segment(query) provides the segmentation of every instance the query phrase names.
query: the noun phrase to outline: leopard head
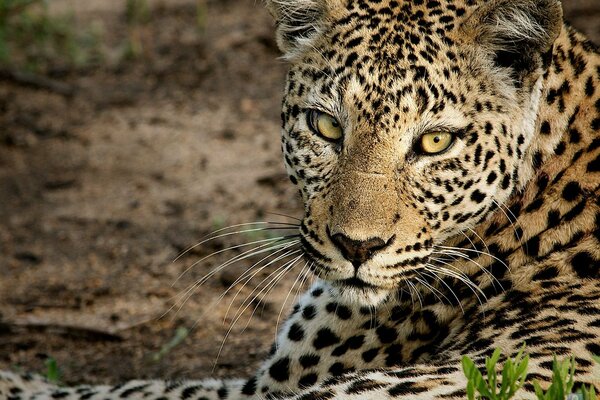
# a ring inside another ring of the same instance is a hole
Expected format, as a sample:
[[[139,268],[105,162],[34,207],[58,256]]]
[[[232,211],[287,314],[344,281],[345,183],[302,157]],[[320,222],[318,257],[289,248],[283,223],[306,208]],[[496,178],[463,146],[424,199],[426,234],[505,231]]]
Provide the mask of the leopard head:
[[[268,0],[268,5],[276,21],[278,43],[290,65],[282,111],[282,148],[290,180],[298,186],[304,201],[305,215],[301,225],[302,244],[317,275],[333,284],[342,294],[366,303],[377,303],[395,291],[402,282],[423,272],[437,274],[433,261],[439,245],[484,221],[532,176],[529,151],[536,143],[536,120],[543,76],[549,65],[553,43],[562,29],[562,11],[558,0],[494,0],[490,1],[444,0],[434,1],[376,0]]]

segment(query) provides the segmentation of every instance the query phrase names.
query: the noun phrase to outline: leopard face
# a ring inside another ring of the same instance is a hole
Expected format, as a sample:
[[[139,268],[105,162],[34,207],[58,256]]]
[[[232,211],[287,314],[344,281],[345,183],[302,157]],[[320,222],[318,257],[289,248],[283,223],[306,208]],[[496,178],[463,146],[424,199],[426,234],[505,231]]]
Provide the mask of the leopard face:
[[[283,108],[283,153],[291,181],[299,186],[306,212],[301,225],[302,244],[317,275],[331,282],[344,295],[372,305],[394,293],[404,282],[417,277],[461,273],[444,267],[445,241],[470,229],[503,207],[509,196],[530,178],[532,169],[529,157],[540,95],[540,83],[562,16],[555,2],[531,1],[466,2],[449,0],[440,2],[363,0],[343,2],[304,2],[311,22],[302,26],[280,23],[280,43],[291,61]]]

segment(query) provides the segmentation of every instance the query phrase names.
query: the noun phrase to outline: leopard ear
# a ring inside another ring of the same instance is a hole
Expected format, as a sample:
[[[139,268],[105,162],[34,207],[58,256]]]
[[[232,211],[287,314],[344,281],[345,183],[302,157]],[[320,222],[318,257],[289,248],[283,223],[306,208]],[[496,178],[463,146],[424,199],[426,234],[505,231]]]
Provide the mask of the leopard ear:
[[[280,49],[286,58],[292,58],[294,54],[302,47],[316,38],[323,29],[326,17],[327,4],[327,0],[266,0],[267,7],[273,16],[277,27],[277,42]]]
[[[492,57],[492,61],[499,67],[509,68],[514,78],[522,78],[528,74],[542,68],[547,68],[549,63],[553,44],[560,33],[563,25],[561,3],[557,0],[492,0],[487,2],[473,12],[463,25],[463,32],[485,52]]]

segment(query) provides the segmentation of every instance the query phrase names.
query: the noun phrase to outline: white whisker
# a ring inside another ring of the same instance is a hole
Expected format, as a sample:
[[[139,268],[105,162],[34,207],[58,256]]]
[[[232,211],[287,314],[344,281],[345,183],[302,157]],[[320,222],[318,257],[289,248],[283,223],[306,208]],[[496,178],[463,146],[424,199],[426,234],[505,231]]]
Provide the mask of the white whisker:
[[[276,257],[276,258],[261,266],[255,271],[251,273],[248,272],[252,270],[252,268],[245,271],[243,275],[238,278],[234,283],[236,284],[243,279],[245,279],[244,284],[239,288],[234,296],[230,302],[225,314],[224,319],[226,319],[228,315],[233,304],[245,286],[258,274],[266,268],[275,263],[281,260],[296,254],[302,250],[296,249],[297,250],[291,249],[293,250],[288,250],[284,253]],[[235,285],[233,285],[225,291],[226,292],[220,296],[223,296]],[[263,261],[264,259],[254,265],[253,268]],[[284,266],[288,263],[286,262]]]
[[[267,242],[268,243],[280,241],[290,239],[298,236],[296,235],[290,235],[286,236],[281,236],[274,238],[270,238],[258,240],[238,245],[231,246],[214,252],[196,261],[184,270],[175,280],[172,285],[174,285],[188,272],[194,267],[204,261],[216,255],[232,250],[256,244],[263,243]]]
[[[421,271],[421,273],[434,279],[439,282],[447,288],[457,302],[457,304],[460,308],[463,314],[464,314],[464,310],[462,304],[462,303],[459,298],[453,290],[445,281],[435,274],[427,270],[423,271]]]
[[[414,290],[418,300],[421,306],[421,310],[423,307],[423,303],[420,295],[416,286],[408,280],[406,280],[406,283]],[[414,300],[413,302],[413,308],[414,306]],[[411,297],[412,299],[412,294]]]
[[[301,271],[298,275],[287,294],[283,302],[277,317],[276,322],[276,327],[275,332],[277,333],[279,330],[279,322],[283,312],[287,303],[287,301],[292,292],[293,292],[294,288],[299,281],[302,282],[304,278],[306,271],[311,271],[306,267],[308,266],[308,262],[306,262]]]
[[[505,267],[506,267],[509,272],[510,272],[510,268],[508,264],[507,264],[502,260],[491,253],[473,249],[468,249],[449,246],[446,246],[438,245],[437,248],[447,250],[462,251],[473,252],[479,254],[483,256],[487,256],[497,261]]]
[[[503,287],[499,280],[488,270],[481,265],[481,264],[476,261],[472,259],[467,255],[455,250],[442,250],[442,252],[438,252],[434,251],[433,254],[451,254],[475,264],[483,273],[491,279],[492,283],[495,288],[495,282],[499,285],[502,291],[504,291]]]
[[[243,309],[237,311],[231,324],[226,333],[218,352],[213,369],[215,368],[223,348],[234,326],[244,313],[261,293],[273,283],[271,282],[278,282],[287,272],[293,268],[297,261],[303,257],[303,253],[292,260],[279,267],[260,282],[250,294],[246,298],[242,303],[243,304],[239,307]],[[274,274],[278,274],[268,283],[250,300],[248,300],[256,291],[262,283],[269,279]],[[295,253],[302,251],[298,250]]]
[[[431,264],[427,264],[424,266],[433,272],[443,274],[457,279],[462,282],[473,291],[479,302],[482,306],[484,304],[478,294],[479,292],[487,302],[487,297],[483,291],[463,273],[459,269],[458,272],[442,267]],[[452,268],[456,268],[450,264],[442,263]]]
[[[415,280],[425,287],[430,290],[435,297],[441,302],[439,303],[443,303],[442,299],[438,296],[438,294],[444,298],[449,304],[453,303],[440,291],[428,283],[425,279],[420,279],[424,276],[417,271],[417,273],[421,278],[419,278],[415,277]]]
[[[178,261],[182,257],[194,249],[212,240],[233,235],[245,233],[263,231],[267,230],[286,229],[293,230],[298,228],[299,225],[276,222],[253,222],[247,223],[233,225],[223,228],[214,231],[204,236],[200,242],[193,245],[189,247],[185,250],[180,253],[173,261],[174,262]],[[271,228],[260,228],[246,229],[238,231],[225,233],[215,236],[211,236],[217,233],[230,229],[250,225],[277,225],[277,227]]]
[[[502,212],[511,225],[515,234],[515,236],[519,243],[523,243],[523,239],[516,228],[515,223],[518,223],[518,219],[506,205],[499,203],[497,200],[493,199],[492,200],[496,205]],[[511,219],[506,211],[504,211],[505,209],[513,216],[514,220],[514,221]],[[525,243],[526,250],[527,252],[527,243]]]
[[[215,274],[221,270],[234,263],[259,254],[267,252],[272,252],[258,262],[260,262],[271,257],[281,251],[282,251],[299,243],[299,240],[289,242],[286,242],[278,244],[267,243],[244,252],[223,263],[201,278],[188,287],[183,293],[178,295],[175,302],[165,313],[165,314],[169,312],[178,304],[180,304],[176,313],[177,314],[193,294],[195,290],[203,284]],[[247,271],[253,269],[256,263],[247,270]],[[271,246],[269,247],[263,248],[266,246]]]

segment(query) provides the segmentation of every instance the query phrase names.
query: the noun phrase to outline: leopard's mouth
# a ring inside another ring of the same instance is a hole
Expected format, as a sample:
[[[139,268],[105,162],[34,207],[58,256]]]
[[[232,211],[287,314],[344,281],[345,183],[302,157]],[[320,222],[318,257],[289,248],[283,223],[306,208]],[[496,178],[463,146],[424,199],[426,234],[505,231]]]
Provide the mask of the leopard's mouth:
[[[357,277],[352,277],[352,278],[336,281],[336,284],[344,286],[349,288],[356,289],[368,290],[369,289],[373,290],[382,288],[367,282]]]
[[[376,264],[369,262],[358,267],[354,266],[345,260],[339,260],[341,264],[325,255],[321,254],[318,250],[311,246],[307,240],[301,240],[305,257],[309,262],[310,268],[315,275],[339,288],[346,288],[350,290],[361,291],[365,292],[370,291],[388,291],[396,289],[402,282],[415,276],[420,269],[429,261],[429,255],[421,257],[416,257],[399,262],[381,265]],[[380,274],[379,271],[389,271],[395,270],[395,274]]]
[[[341,301],[350,304],[355,304],[372,307],[376,306],[386,301],[393,292],[386,288],[374,285],[354,276],[353,278],[330,281],[332,287],[337,293]]]

